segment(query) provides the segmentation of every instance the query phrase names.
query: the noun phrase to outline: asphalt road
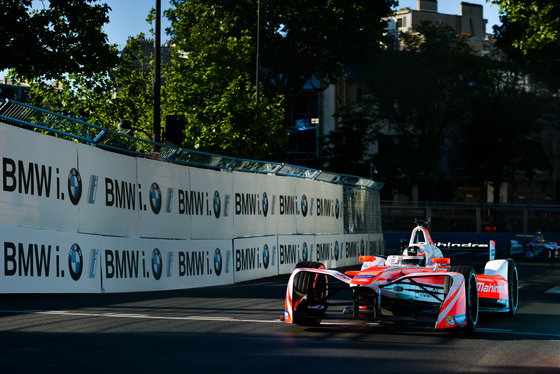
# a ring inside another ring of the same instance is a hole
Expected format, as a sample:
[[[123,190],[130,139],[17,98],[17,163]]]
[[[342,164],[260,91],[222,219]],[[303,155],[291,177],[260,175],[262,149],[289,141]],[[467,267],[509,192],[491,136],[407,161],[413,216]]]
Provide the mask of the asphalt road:
[[[0,295],[0,366],[3,373],[275,373],[337,373],[356,372],[381,373],[560,373],[560,261],[518,261],[521,286],[518,314],[512,319],[497,315],[482,315],[476,332],[466,335],[437,331],[425,327],[380,325],[368,323],[348,324],[344,322],[325,323],[316,328],[302,327],[279,322],[288,276],[283,276],[232,286],[157,293],[86,295]],[[461,253],[451,263],[460,263]]]

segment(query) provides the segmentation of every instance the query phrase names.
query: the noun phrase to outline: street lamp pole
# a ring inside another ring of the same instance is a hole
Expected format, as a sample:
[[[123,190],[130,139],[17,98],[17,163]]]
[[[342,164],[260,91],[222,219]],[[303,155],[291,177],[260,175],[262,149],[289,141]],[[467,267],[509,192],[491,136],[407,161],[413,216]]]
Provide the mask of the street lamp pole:
[[[161,114],[160,110],[161,104],[161,99],[160,95],[161,89],[161,18],[161,0],[156,0],[155,36],[155,57],[154,80],[154,111],[153,115],[154,123],[154,132],[153,139],[155,143],[160,143],[161,129]]]
[[[256,101],[257,107],[259,103],[260,91],[260,0],[258,0],[257,23],[257,41],[256,64]]]

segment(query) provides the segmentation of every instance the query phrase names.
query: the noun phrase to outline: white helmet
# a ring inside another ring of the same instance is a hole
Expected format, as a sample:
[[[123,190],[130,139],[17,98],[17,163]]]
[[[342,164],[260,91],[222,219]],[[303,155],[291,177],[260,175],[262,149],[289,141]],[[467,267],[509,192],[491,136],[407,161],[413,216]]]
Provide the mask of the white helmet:
[[[425,266],[426,262],[426,253],[421,246],[410,246],[404,250],[401,264],[410,265]]]

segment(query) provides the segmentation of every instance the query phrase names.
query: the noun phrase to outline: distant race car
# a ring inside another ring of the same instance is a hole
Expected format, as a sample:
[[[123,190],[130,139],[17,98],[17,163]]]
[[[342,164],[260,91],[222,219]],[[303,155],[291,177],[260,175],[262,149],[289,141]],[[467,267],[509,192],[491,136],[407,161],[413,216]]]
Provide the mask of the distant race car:
[[[478,323],[479,311],[502,312],[513,317],[518,306],[518,272],[515,262],[510,259],[493,260],[495,251],[494,242],[490,242],[490,260],[485,264],[484,274],[477,275],[472,267],[467,265],[450,266],[450,258],[444,258],[439,248],[435,246],[423,221],[417,221],[417,226],[412,231],[408,246],[401,256],[392,255],[386,258],[378,256],[361,256],[362,270],[342,272],[327,269],[319,262],[300,262],[289,278],[285,300],[285,310],[281,320],[300,325],[315,326],[328,319],[350,319],[383,322],[426,323],[437,329],[461,329],[465,331],[473,331]],[[337,293],[348,288],[352,291],[351,301],[341,303],[332,301]],[[344,307],[332,312],[338,306]]]
[[[556,258],[560,257],[560,246],[554,241],[547,242],[541,232],[537,232],[534,238],[522,246],[517,240],[511,240],[509,245],[508,252],[509,255],[523,255],[525,258],[530,259],[546,257],[551,258]]]

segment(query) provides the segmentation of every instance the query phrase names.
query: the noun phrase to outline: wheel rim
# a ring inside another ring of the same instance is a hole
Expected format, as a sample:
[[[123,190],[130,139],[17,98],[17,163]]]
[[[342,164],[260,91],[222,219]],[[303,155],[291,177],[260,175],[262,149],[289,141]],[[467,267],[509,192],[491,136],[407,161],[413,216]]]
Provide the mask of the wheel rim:
[[[518,305],[518,275],[517,268],[514,268],[512,273],[513,277],[511,285],[511,299],[510,308],[512,312],[516,312]]]

